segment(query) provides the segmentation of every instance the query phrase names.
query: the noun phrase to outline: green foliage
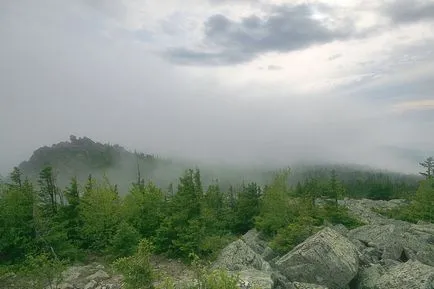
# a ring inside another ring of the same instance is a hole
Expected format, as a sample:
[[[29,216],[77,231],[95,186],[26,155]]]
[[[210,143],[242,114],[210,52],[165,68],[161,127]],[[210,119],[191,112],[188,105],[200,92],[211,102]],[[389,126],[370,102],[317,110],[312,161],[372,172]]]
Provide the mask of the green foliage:
[[[428,180],[432,179],[434,176],[434,159],[433,157],[429,157],[424,161],[419,164],[426,170],[424,172],[420,172],[420,174],[426,178]]]
[[[239,277],[231,275],[225,270],[215,269],[211,269],[202,262],[197,255],[191,254],[192,263],[192,267],[195,275],[195,278],[185,284],[176,284],[170,276],[166,278],[156,286],[156,289],[176,289],[174,288],[183,289],[238,289]]]
[[[426,179],[420,182],[416,193],[413,197],[410,205],[396,208],[389,210],[377,210],[377,212],[385,215],[389,217],[402,220],[416,223],[420,220],[431,222],[434,222],[434,196],[433,159],[431,158],[427,158],[429,159],[419,164],[426,169],[426,172],[420,173],[426,177]]]
[[[288,180],[289,170],[278,173],[275,177],[273,181],[269,186],[265,188],[260,204],[260,209],[258,217],[256,219],[256,227],[267,235],[270,236],[274,236],[278,230],[286,226],[294,218],[289,206],[289,189],[287,184]]]
[[[80,194],[78,186],[77,180],[74,176],[71,180],[70,186],[65,190],[65,195],[67,202],[67,204],[61,208],[62,217],[64,226],[68,240],[73,244],[78,247],[83,242],[80,231],[83,223],[80,216]]]
[[[429,179],[422,181],[418,190],[414,198],[414,203],[411,208],[411,210],[415,218],[416,219],[423,220],[431,222],[434,222],[434,178],[429,178]]]
[[[393,198],[393,187],[390,181],[384,181],[386,182],[382,183],[373,184],[370,189],[368,194],[368,198],[375,200],[389,200]]]
[[[127,222],[123,221],[118,227],[117,231],[110,242],[108,252],[116,258],[120,257],[124,257],[132,255],[136,250],[136,249],[141,237],[135,228],[128,224]]]
[[[239,289],[238,285],[239,281],[238,277],[230,275],[227,271],[223,270],[209,270],[201,269],[198,274],[196,278],[187,284],[182,285],[180,284],[176,284],[172,278],[168,277],[166,278],[155,287],[157,289]],[[260,289],[255,287],[254,289]]]
[[[16,182],[11,185],[1,186],[0,199],[0,263],[12,263],[21,260],[25,254],[34,251],[33,241],[35,236],[35,227],[33,215],[34,203],[34,197],[35,193],[31,184],[26,179],[21,186]]]
[[[234,232],[243,234],[254,227],[254,218],[259,215],[260,211],[260,206],[261,188],[255,183],[251,183],[247,185],[243,184],[242,189],[239,193],[235,208],[234,227]]]
[[[151,242],[143,238],[139,243],[136,253],[132,256],[128,257],[123,257],[118,259],[113,263],[113,267],[120,273],[124,276],[124,283],[126,289],[147,289],[154,288],[153,284],[156,277],[155,272],[151,265],[150,260],[151,254],[153,250],[153,246]]]
[[[37,255],[28,255],[22,267],[23,268],[21,274],[23,274],[29,281],[25,283],[21,284],[21,288],[26,289],[58,289],[60,284],[62,281],[62,273],[66,267],[66,263],[57,259],[51,257],[47,254],[41,254]]]
[[[330,223],[334,225],[337,224],[343,224],[346,228],[351,229],[364,225],[364,223],[349,214],[347,207],[333,205],[326,203],[323,207],[319,208],[317,218],[321,219],[323,223],[324,222]]]
[[[156,248],[160,252],[168,252],[170,256],[177,257],[187,260],[190,253],[199,253],[199,245],[203,235],[203,226],[201,220],[201,199],[203,195],[203,191],[200,180],[200,171],[187,170],[184,175],[180,180],[177,192],[174,197],[170,199],[168,213],[157,232],[155,239]]]
[[[339,205],[338,204],[338,200],[343,198],[344,192],[344,188],[342,184],[338,179],[338,178],[337,174],[335,170],[332,170],[329,182],[325,190],[326,192],[326,196],[329,198],[333,199],[335,202],[335,206]]]
[[[39,204],[38,204],[41,209],[42,213],[47,216],[54,216],[57,212],[59,204],[62,200],[61,194],[56,184],[56,179],[52,167],[48,165],[43,168],[39,175],[39,181],[38,179],[39,189],[38,195],[39,199]]]
[[[301,243],[315,232],[314,222],[313,218],[306,216],[296,218],[295,222],[289,224],[285,227],[278,230],[277,234],[270,243],[271,247],[279,253],[284,254],[288,252],[292,249],[297,245]]]
[[[121,206],[120,199],[113,186],[112,186],[107,182],[103,184],[98,184],[94,183],[91,190],[85,191],[79,205],[80,217],[83,222],[81,230],[81,234],[84,240],[84,246],[100,252],[109,245],[109,242],[113,237],[117,230],[117,226],[120,222],[121,214],[120,216]]]
[[[135,185],[131,188],[130,193],[124,199],[122,207],[122,214],[125,219],[136,228],[143,238],[149,238],[154,236],[164,217],[165,204],[164,195],[162,191],[151,182],[146,185]]]

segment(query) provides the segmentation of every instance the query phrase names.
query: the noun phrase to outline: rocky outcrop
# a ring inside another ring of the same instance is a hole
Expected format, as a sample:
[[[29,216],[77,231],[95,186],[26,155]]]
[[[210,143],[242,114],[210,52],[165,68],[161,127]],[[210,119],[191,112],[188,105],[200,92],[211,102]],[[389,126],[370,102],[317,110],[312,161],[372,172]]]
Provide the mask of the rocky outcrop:
[[[216,261],[214,265],[215,268],[225,269],[229,271],[240,271],[248,269],[255,269],[261,271],[267,272],[271,272],[271,267],[269,263],[265,261],[262,257],[249,247],[244,241],[240,239],[232,243],[223,249]]]
[[[265,272],[253,269],[249,269],[238,272],[238,276],[240,280],[240,288],[254,288],[269,289],[273,289],[274,287],[274,283],[271,277],[271,273],[269,272]]]
[[[385,224],[390,223],[391,220],[386,217],[374,212],[375,209],[386,210],[392,209],[401,206],[408,204],[408,201],[401,199],[392,200],[388,201],[379,200],[361,199],[349,199],[347,198],[343,200],[339,200],[339,204],[344,206],[348,208],[355,216],[363,222],[367,224]]]
[[[329,288],[320,285],[304,283],[297,282],[293,282],[292,284],[294,289],[327,289]]]
[[[416,261],[408,261],[410,262],[400,264],[393,267],[388,270],[384,270],[381,266],[375,265],[364,270],[361,274],[359,284],[357,289],[399,289],[403,288],[410,289],[434,289],[434,268]]]
[[[429,232],[434,229],[434,224],[420,225],[413,225],[405,222],[395,221],[388,224],[378,225],[367,225],[353,230],[348,233],[348,237],[352,240],[356,240],[361,242],[367,247],[362,250],[363,255],[368,256],[367,261],[373,263],[377,263],[383,260],[389,259],[404,262],[408,260],[417,260],[430,266],[434,266],[434,249],[433,234]]]
[[[62,273],[62,283],[59,287],[63,289],[117,289],[121,288],[121,276],[110,276],[105,270],[103,265],[94,263],[89,265],[81,266],[72,266],[70,267]]]
[[[276,265],[280,272],[291,281],[294,281],[324,285],[331,288],[341,288],[347,285],[357,274],[359,267],[359,261],[358,252],[356,246],[343,236],[330,228],[325,228],[309,238],[304,242],[297,246],[290,252],[277,261]]]
[[[277,257],[277,254],[268,246],[268,242],[261,238],[260,234],[256,229],[252,229],[242,236],[242,240],[254,251],[258,254],[265,260],[269,262],[271,260],[276,257]]]

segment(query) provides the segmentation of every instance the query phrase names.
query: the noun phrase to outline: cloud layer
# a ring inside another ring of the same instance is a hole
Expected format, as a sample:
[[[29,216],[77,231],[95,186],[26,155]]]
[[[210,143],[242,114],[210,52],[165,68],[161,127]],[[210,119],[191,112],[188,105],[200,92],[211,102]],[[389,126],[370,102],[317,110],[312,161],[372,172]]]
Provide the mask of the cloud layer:
[[[28,1],[4,1],[0,3],[0,142],[0,172],[4,174],[14,165],[26,158],[38,147],[67,139],[70,134],[85,135],[103,142],[119,143],[132,149],[164,155],[235,164],[269,164],[277,166],[306,161],[353,162],[404,171],[415,171],[417,162],[400,152],[411,150],[423,155],[433,152],[434,136],[430,132],[434,123],[432,100],[434,88],[434,38],[432,9],[434,1],[418,1],[409,6],[407,1],[394,1],[383,4],[371,1],[332,4],[328,1],[296,1],[286,4],[281,1],[231,1],[167,0],[163,6],[160,1],[88,0],[61,2],[52,0]]]

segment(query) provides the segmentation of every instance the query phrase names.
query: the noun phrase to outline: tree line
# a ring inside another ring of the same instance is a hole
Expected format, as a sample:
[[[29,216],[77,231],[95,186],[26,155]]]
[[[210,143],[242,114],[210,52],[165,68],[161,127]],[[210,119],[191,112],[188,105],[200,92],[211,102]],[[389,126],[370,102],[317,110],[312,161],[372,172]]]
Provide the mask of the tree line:
[[[127,195],[121,198],[117,186],[106,179],[97,181],[90,174],[86,182],[79,184],[76,178],[72,178],[69,185],[63,189],[58,187],[52,166],[47,166],[40,171],[37,185],[32,184],[17,167],[12,171],[8,182],[0,184],[0,264],[18,264],[24,262],[31,256],[45,254],[56,260],[82,260],[93,254],[102,255],[111,260],[133,255],[142,239],[152,243],[153,252],[192,262],[192,256],[208,259],[214,258],[221,248],[250,229],[256,228],[269,240],[272,247],[278,252],[285,252],[302,241],[325,224],[342,224],[349,228],[362,225],[357,219],[353,218],[338,201],[346,196],[351,195],[335,170],[331,171],[327,181],[310,178],[293,186],[289,186],[290,170],[286,169],[275,172],[272,181],[263,187],[254,182],[245,183],[222,190],[217,181],[204,188],[199,169],[189,169],[180,177],[178,186],[163,189],[150,182],[146,182],[139,176],[136,182],[132,184]],[[406,210],[405,218],[413,221],[417,219],[433,221],[433,201],[434,191],[432,158],[423,163],[425,180],[421,181],[416,193],[407,196],[414,201]],[[408,189],[403,187],[402,195]]]

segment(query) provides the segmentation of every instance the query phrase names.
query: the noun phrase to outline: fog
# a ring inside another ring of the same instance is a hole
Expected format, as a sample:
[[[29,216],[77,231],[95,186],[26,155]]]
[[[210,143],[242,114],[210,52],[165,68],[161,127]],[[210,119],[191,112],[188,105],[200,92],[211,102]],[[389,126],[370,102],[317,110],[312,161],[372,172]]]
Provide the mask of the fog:
[[[405,172],[417,172],[417,163],[434,152],[434,96],[434,53],[433,15],[425,13],[434,6],[434,1],[419,1],[411,7],[404,5],[335,4],[322,11],[325,1],[311,1],[307,4],[277,1],[239,1],[231,7],[227,1],[171,0],[167,7],[156,1],[144,1],[143,5],[135,1],[57,1],[51,0],[29,1],[7,1],[0,2],[0,174],[4,175],[15,165],[29,158],[36,148],[68,139],[69,135],[87,136],[97,141],[119,144],[127,148],[168,158],[182,158],[197,164],[242,167],[279,167],[299,163],[352,163]],[[414,9],[410,17],[398,9]],[[333,20],[334,27],[324,26],[329,20]],[[299,38],[303,26],[304,36]]]

